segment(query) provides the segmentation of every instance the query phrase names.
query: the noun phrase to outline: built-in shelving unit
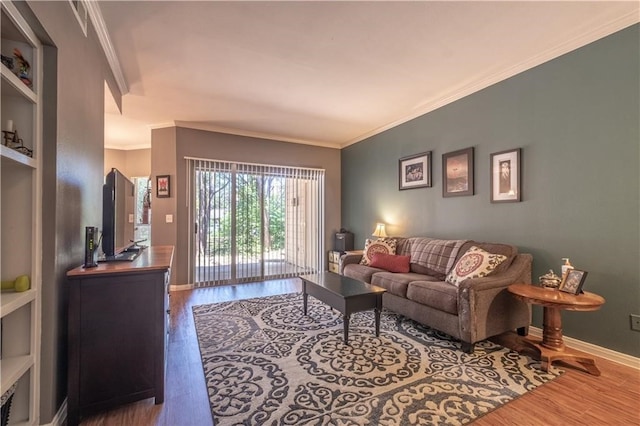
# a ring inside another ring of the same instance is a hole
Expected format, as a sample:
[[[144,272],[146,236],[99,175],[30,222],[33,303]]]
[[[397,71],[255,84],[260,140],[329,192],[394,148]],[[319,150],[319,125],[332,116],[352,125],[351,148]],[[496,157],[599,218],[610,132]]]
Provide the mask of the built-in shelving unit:
[[[0,394],[4,394],[17,383],[10,411],[9,424],[39,425],[39,396],[41,312],[42,206],[42,97],[41,93],[42,71],[42,47],[35,34],[12,2],[3,0],[1,5],[0,50],[3,56],[14,60],[13,70],[3,62],[0,66],[1,85],[0,90],[1,103],[0,128],[2,132],[0,150],[0,277],[3,281],[13,280],[20,275],[29,275],[31,284],[29,290],[21,292],[0,292],[1,341],[0,354]],[[14,51],[17,47],[30,66],[26,79],[21,79],[17,72],[19,65],[14,57]],[[17,150],[17,144],[6,141],[6,136],[13,136],[3,131],[17,131],[23,150]]]

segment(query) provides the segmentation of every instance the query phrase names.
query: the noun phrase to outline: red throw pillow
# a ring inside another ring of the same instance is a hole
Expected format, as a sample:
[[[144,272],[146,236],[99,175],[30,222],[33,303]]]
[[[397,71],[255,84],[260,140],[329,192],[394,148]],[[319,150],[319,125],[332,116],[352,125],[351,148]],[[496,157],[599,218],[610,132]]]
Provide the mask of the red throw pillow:
[[[383,253],[374,253],[372,257],[371,262],[369,266],[386,270],[392,272],[406,273],[410,271],[410,256],[395,255]]]

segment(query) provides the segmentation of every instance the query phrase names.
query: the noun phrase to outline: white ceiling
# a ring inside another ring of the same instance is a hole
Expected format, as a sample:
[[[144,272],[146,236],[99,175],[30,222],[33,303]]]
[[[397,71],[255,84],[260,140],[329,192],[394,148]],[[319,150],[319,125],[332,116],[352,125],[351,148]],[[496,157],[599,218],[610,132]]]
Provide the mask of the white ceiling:
[[[175,125],[294,142],[341,148],[373,135],[640,21],[639,2],[525,1],[357,2],[267,2],[99,1],[99,6],[129,92],[123,98],[122,115],[111,106],[106,116],[105,147],[131,149],[150,147],[152,128]]]

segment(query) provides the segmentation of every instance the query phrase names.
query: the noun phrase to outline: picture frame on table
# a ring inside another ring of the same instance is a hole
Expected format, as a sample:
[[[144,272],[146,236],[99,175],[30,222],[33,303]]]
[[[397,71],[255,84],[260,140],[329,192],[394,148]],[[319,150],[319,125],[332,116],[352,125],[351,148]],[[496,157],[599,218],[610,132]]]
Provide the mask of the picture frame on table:
[[[507,150],[490,154],[490,182],[491,194],[490,199],[491,203],[521,202],[521,148]]]
[[[157,198],[170,198],[170,175],[160,175],[156,177],[156,194]]]
[[[587,271],[580,270],[576,269],[569,269],[566,275],[563,279],[559,287],[559,290],[568,293],[576,295],[582,292],[582,288],[586,279]]]
[[[427,151],[422,153],[404,157],[399,159],[399,190],[419,188],[432,186],[431,171],[431,151]]]
[[[442,159],[443,187],[443,197],[469,196],[475,194],[474,187],[474,147],[463,149],[443,154]]]

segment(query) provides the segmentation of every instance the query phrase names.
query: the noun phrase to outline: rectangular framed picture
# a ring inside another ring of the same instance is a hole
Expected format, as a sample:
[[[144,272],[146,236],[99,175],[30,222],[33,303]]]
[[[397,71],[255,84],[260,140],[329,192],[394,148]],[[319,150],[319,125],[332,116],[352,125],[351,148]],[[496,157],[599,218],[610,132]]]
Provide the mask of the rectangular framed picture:
[[[517,202],[521,201],[521,175],[520,171],[521,153],[521,148],[494,153],[490,155],[490,176],[491,198],[491,203],[513,202]]]
[[[464,149],[444,154],[442,157],[443,185],[443,197],[465,196],[474,195],[474,147]]]
[[[399,190],[410,189],[424,187],[431,187],[431,151],[401,158],[399,161]]]
[[[573,294],[577,294],[581,293],[584,282],[586,280],[587,272],[585,271],[574,269],[569,269],[569,270],[559,286],[559,290],[565,292]]]
[[[170,198],[170,175],[160,175],[156,177],[156,194],[157,198]]]

